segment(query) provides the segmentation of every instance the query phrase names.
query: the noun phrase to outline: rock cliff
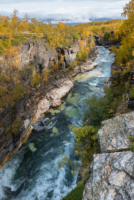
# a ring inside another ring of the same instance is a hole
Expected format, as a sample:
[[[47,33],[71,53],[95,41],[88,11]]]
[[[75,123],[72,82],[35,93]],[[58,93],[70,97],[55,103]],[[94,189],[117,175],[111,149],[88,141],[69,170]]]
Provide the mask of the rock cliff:
[[[6,160],[20,148],[22,144],[26,142],[32,130],[32,123],[36,122],[41,116],[44,113],[50,108],[59,106],[61,103],[60,99],[66,95],[73,87],[73,82],[71,78],[74,74],[69,74],[66,70],[75,59],[80,47],[78,42],[75,44],[68,47],[60,47],[50,48],[44,40],[41,40],[37,43],[34,39],[22,44],[20,53],[21,63],[20,67],[21,69],[20,84],[10,83],[7,82],[4,77],[4,72],[2,72],[3,76],[2,77],[4,88],[6,84],[7,91],[4,97],[0,96],[0,168],[6,161]],[[64,59],[59,70],[54,72],[54,74],[50,75],[47,83],[43,80],[44,73],[43,75],[44,68],[51,68],[53,60],[56,64],[60,59],[61,55],[63,55]],[[92,49],[90,54],[91,58],[95,56],[96,52],[96,47]],[[96,66],[94,65],[88,65],[88,72]],[[34,85],[32,79],[32,75],[33,71],[35,74]],[[76,67],[75,75],[81,72],[81,71],[76,68],[80,67]],[[33,61],[34,66],[29,65],[29,61]],[[7,71],[6,66],[3,70]],[[82,72],[86,69],[82,68]],[[36,85],[36,81],[38,81],[38,85]],[[38,78],[39,73],[39,80],[35,80]]]
[[[100,148],[100,154],[94,155],[93,161],[90,168],[90,172],[89,179],[86,181],[84,190],[82,200],[133,200],[134,198],[134,152],[130,151],[129,150],[131,144],[131,140],[128,136],[134,136],[134,112],[130,112],[132,113],[125,114],[118,116],[106,121],[102,122],[102,126],[98,132],[98,140]]]
[[[49,47],[48,43],[46,41],[42,40],[41,40],[37,42],[35,40],[31,40],[27,42],[22,44],[21,49],[21,55],[20,53],[21,60],[21,65],[22,67],[27,65],[29,62],[31,60],[36,62],[36,68],[40,70],[41,70],[45,68],[51,68],[52,64],[52,63],[54,60],[57,64],[61,55],[64,55],[64,61],[60,64],[62,64],[62,67],[68,67],[72,62],[76,60],[76,57],[77,53],[80,49],[79,43],[74,44],[68,47]]]

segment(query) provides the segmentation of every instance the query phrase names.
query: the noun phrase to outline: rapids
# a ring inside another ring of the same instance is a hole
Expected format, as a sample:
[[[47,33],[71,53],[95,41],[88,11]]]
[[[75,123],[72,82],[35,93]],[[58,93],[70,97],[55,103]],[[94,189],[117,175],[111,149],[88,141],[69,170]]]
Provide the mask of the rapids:
[[[79,126],[83,124],[81,119],[83,114],[86,109],[85,103],[85,99],[92,96],[94,94],[98,96],[103,95],[103,89],[105,80],[110,76],[111,70],[111,65],[114,59],[113,55],[109,55],[109,50],[103,47],[98,47],[99,54],[95,61],[99,64],[93,71],[78,75],[74,80],[74,87],[72,91],[66,97],[62,99],[63,104],[58,108],[49,110],[51,111],[46,114],[46,117],[49,117],[51,122],[48,126],[47,129],[38,133],[32,132],[27,142],[21,147],[17,153],[10,158],[0,170],[0,200],[61,200],[65,196],[76,186],[77,174],[73,175],[71,173],[71,169],[67,167],[61,168],[63,169],[56,170],[57,165],[57,161],[62,159],[61,151],[69,157],[74,160],[78,159],[74,155],[74,150],[73,146],[74,140],[74,136],[73,132],[69,128],[70,125]]]

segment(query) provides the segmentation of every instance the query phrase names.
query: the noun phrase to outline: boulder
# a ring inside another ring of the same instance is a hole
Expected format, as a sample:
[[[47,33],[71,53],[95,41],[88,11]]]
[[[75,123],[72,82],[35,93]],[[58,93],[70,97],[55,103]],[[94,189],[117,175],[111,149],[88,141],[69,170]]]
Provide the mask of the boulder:
[[[52,103],[52,107],[54,108],[60,106],[61,104],[61,100],[59,100],[55,99]]]
[[[126,149],[130,148],[131,141],[128,137],[128,135],[134,136],[134,112],[130,112],[130,113],[121,115],[108,120],[102,122],[102,125],[99,131],[98,132],[98,140],[100,148],[100,152],[102,153],[107,152],[111,152],[123,150],[128,150]]]
[[[134,198],[134,152],[128,151],[126,152],[120,152],[101,154],[94,155],[94,159],[91,165],[90,172],[90,177],[86,182],[83,194],[82,200],[133,200]]]
[[[46,97],[38,103],[37,110],[35,115],[32,121],[33,122],[37,121],[38,117],[39,119],[41,115],[42,114],[48,111],[50,106],[50,102],[46,99]]]
[[[60,84],[58,81],[54,81],[56,82],[51,83],[58,88],[60,88],[61,85]]]
[[[50,92],[52,92],[52,96],[51,94],[50,96],[48,92],[46,95],[48,99],[49,97],[55,101],[55,100],[59,100],[65,96],[73,87],[73,82],[71,80],[67,80],[63,83],[62,83],[60,88],[55,88]]]
[[[30,125],[31,123],[29,119],[25,119],[27,120],[24,120],[24,126],[26,130]]]
[[[41,130],[46,130],[46,127],[45,126],[41,126],[37,124],[32,124],[33,128],[33,131],[38,132],[43,131]]]
[[[82,200],[134,200],[134,152],[129,151],[130,146],[131,142],[127,135],[134,136],[134,112],[124,114],[102,122],[102,126],[98,132],[98,138],[100,149],[100,154],[94,155],[93,160],[90,167],[90,174],[85,184]]]

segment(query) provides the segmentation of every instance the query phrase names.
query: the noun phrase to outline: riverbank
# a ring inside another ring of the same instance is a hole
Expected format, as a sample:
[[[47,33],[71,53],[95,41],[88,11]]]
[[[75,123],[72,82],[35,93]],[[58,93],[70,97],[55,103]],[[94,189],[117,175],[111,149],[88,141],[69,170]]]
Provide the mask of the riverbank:
[[[89,59],[87,63],[83,63],[82,65],[74,67],[75,68],[69,71],[65,70],[61,70],[61,71],[56,73],[54,77],[52,76],[49,80],[45,87],[39,89],[39,91],[33,93],[32,98],[28,101],[26,106],[30,113],[26,112],[26,115],[30,115],[33,117],[25,117],[24,121],[24,125],[22,129],[20,126],[19,134],[21,135],[19,140],[19,142],[17,138],[17,143],[15,144],[16,148],[14,147],[13,143],[5,150],[0,153],[0,166],[1,168],[4,164],[9,158],[11,156],[17,152],[18,150],[27,140],[32,131],[33,127],[32,124],[36,122],[41,116],[51,108],[53,108],[57,107],[61,105],[61,98],[62,98],[71,90],[73,86],[73,82],[72,78],[76,76],[77,74],[87,72],[93,70],[94,67],[96,67],[96,63],[93,63],[98,52],[97,53],[96,47],[94,47],[89,55]],[[20,111],[22,112],[19,111],[19,115],[25,114],[24,110]],[[17,123],[15,120],[15,123],[14,123],[17,129]],[[42,89],[43,91],[40,90]],[[18,109],[20,110],[21,108]]]
[[[59,200],[68,193],[75,187],[76,187],[77,173],[74,175],[71,174],[71,170],[68,166],[58,170],[55,170],[58,161],[62,159],[63,155],[61,155],[61,152],[65,153],[68,157],[75,161],[78,159],[74,155],[74,150],[73,146],[74,142],[74,136],[73,132],[69,128],[71,125],[78,126],[82,125],[83,123],[81,119],[83,114],[86,110],[85,99],[95,94],[99,96],[103,94],[103,88],[106,77],[110,77],[110,69],[113,58],[112,54],[109,57],[109,51],[102,47],[98,47],[99,54],[96,61],[99,65],[90,72],[84,73],[79,74],[75,79],[73,88],[67,96],[62,99],[62,105],[59,107],[51,109],[45,114],[44,118],[49,118],[49,120],[46,124],[46,129],[39,132],[32,132],[32,133],[27,141],[19,150],[16,154],[10,157],[10,158],[1,169],[1,179],[0,184],[5,186],[1,188],[9,187],[11,188],[10,199],[22,199],[22,200],[27,198],[32,199],[34,194],[38,199],[43,198],[54,199]],[[27,188],[24,193],[25,184],[27,184]],[[1,193],[4,191],[1,189]],[[6,196],[8,197],[7,191]],[[3,178],[6,176],[6,179]],[[16,163],[15,165],[12,163]],[[7,180],[6,182],[3,180]]]

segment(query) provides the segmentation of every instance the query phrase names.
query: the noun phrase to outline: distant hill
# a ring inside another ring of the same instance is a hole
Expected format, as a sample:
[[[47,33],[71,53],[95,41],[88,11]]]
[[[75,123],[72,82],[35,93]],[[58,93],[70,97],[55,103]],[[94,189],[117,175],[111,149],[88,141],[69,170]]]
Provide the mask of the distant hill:
[[[42,21],[45,23],[52,22],[50,23],[55,24],[59,23],[60,20],[61,22],[74,25],[82,23],[87,23],[93,21],[107,21],[113,18],[92,18],[88,20],[90,21],[86,20],[88,21],[78,22],[71,21],[68,19],[63,19],[57,20],[53,18],[48,18],[42,19],[40,18],[37,20]]]
[[[111,19],[113,18],[94,18],[96,19],[92,18],[91,17],[90,21],[107,21]]]

